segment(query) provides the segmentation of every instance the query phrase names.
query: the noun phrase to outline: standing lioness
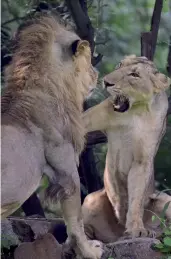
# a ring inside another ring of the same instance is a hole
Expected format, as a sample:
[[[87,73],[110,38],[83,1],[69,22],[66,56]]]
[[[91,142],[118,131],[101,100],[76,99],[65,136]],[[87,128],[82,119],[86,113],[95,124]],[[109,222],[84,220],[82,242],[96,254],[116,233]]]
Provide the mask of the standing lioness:
[[[15,38],[15,47],[12,61],[6,71],[6,87],[2,96],[1,104],[2,112],[2,208],[2,216],[5,217],[9,215],[22,205],[22,203],[38,188],[43,172],[49,176],[50,184],[48,191],[48,196],[52,199],[60,199],[64,218],[66,222],[69,240],[76,242],[78,249],[84,257],[98,259],[101,255],[101,248],[90,246],[85,236],[83,228],[81,213],[80,190],[80,184],[77,169],[78,157],[84,146],[84,129],[81,116],[83,100],[88,93],[90,86],[96,85],[97,75],[91,65],[91,53],[88,41],[83,41],[73,32],[65,28],[61,25],[52,17],[44,15],[32,19],[25,23],[18,31]]]
[[[117,218],[122,225],[126,225],[126,232],[133,237],[151,235],[151,232],[144,228],[143,220],[144,208],[149,202],[149,197],[154,191],[154,158],[158,149],[159,144],[166,128],[166,117],[168,106],[168,101],[165,89],[169,87],[169,81],[166,76],[158,72],[153,63],[149,61],[144,57],[137,57],[133,55],[125,58],[120,64],[116,70],[104,77],[104,84],[111,96],[100,104],[90,109],[84,113],[84,120],[87,131],[103,130],[106,132],[108,140],[108,150],[106,159],[106,163],[104,175],[104,181],[105,191]]]

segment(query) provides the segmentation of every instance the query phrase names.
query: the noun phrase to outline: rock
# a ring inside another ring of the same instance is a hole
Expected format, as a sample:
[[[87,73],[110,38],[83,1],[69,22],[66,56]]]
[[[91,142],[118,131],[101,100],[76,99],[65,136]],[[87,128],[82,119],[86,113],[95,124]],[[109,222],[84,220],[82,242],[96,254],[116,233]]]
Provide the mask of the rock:
[[[1,221],[1,223],[2,235],[7,238],[10,239],[10,244],[13,245],[17,245],[21,243],[22,242],[30,242],[37,238],[38,237],[43,235],[47,233],[48,232],[53,233],[58,226],[64,225],[64,223],[63,219],[59,218],[53,219],[49,219],[34,217],[24,217],[26,218],[18,217],[9,217],[6,219]]]
[[[61,246],[56,240],[52,233],[54,232],[56,224],[59,224],[63,222],[61,219],[49,219],[51,220],[36,218],[20,218],[10,217],[9,219],[3,220],[1,224],[2,228],[2,246],[3,244],[3,238],[7,237],[9,245],[20,245],[15,251],[15,259],[45,259],[43,258],[52,259],[76,259],[76,257],[72,251],[68,253],[67,248],[65,251],[65,245]],[[161,259],[162,257],[161,253],[157,252],[152,249],[152,244],[160,242],[156,239],[150,238],[137,238],[135,239],[119,240],[119,241],[105,245],[104,246],[104,253],[101,259],[108,259],[110,256],[114,259]],[[35,241],[32,240],[37,237]],[[48,231],[49,233],[44,233]]]
[[[1,221],[1,243],[2,247],[7,248],[7,250],[10,246],[14,245],[13,246],[20,244],[20,241],[17,234],[13,231],[13,227],[12,226],[7,219]]]
[[[102,257],[102,259],[106,259],[110,257],[114,258],[115,259],[160,259],[162,258],[162,254],[153,250],[152,247],[153,244],[159,243],[159,240],[151,238],[138,238],[134,239],[131,239],[120,241],[115,242],[111,244],[106,245],[105,252]]]
[[[48,233],[38,238],[33,242],[27,242],[23,243],[17,247],[14,253],[14,259],[61,259],[62,255],[62,247],[56,240],[52,234]]]

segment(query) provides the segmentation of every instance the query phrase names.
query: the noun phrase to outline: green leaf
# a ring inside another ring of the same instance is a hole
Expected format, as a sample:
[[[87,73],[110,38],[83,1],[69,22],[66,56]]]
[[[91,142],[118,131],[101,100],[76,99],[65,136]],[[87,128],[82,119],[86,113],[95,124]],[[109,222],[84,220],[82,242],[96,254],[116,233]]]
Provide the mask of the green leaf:
[[[167,208],[168,209],[170,202],[169,200],[164,206],[164,207],[161,214],[161,218],[164,219],[166,212]]]
[[[155,248],[161,249],[165,246],[161,243],[158,244],[157,245],[156,243]]]
[[[167,246],[163,247],[161,250],[160,248],[160,252],[165,253],[170,253],[171,251],[171,247],[167,247],[169,246],[165,247]]]
[[[153,215],[152,218],[152,222],[153,222],[157,219],[155,215]]]
[[[164,230],[164,234],[167,236],[171,236],[171,230],[167,228]]]
[[[165,237],[163,240],[164,244],[167,246],[171,247],[171,238],[169,237]]]

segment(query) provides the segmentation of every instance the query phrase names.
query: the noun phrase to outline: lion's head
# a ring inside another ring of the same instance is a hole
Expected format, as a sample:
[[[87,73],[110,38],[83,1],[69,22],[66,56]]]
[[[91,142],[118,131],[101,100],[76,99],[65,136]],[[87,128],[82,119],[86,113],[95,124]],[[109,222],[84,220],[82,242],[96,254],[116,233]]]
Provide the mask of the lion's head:
[[[114,110],[120,112],[124,112],[131,108],[140,103],[149,103],[153,96],[161,91],[163,91],[169,87],[169,79],[163,74],[159,73],[152,62],[145,57],[136,57],[135,55],[131,55],[122,60],[113,72],[109,74],[104,77],[104,85],[109,93],[114,97]]]
[[[91,51],[88,41],[81,40],[77,34],[72,30],[63,25],[56,17],[46,14],[39,14],[24,22],[19,28],[13,40],[13,55],[11,63],[6,69],[6,75],[5,79],[6,83],[5,91],[3,95],[2,106],[2,111],[9,113],[16,117],[18,121],[24,122],[32,118],[34,113],[38,114],[36,109],[45,110],[44,115],[44,121],[48,115],[49,118],[55,114],[61,121],[59,125],[64,125],[66,130],[65,134],[69,140],[71,140],[76,150],[80,153],[84,146],[84,136],[85,130],[83,125],[81,116],[83,108],[83,102],[85,97],[89,95],[89,91],[96,86],[97,80],[97,73],[91,64]],[[51,107],[52,114],[46,114],[46,106]]]
[[[76,33],[59,22],[56,17],[45,14],[40,14],[30,19],[20,26],[13,41],[13,55],[12,62],[7,69],[6,74],[6,81],[7,85],[15,86],[15,88],[23,89],[28,87],[31,88],[40,86],[40,87],[51,84],[55,88],[58,90],[58,95],[61,95],[61,99],[73,98],[78,104],[78,100],[81,103],[91,89],[96,86],[97,80],[97,73],[91,65],[91,50],[88,41],[80,39]]]

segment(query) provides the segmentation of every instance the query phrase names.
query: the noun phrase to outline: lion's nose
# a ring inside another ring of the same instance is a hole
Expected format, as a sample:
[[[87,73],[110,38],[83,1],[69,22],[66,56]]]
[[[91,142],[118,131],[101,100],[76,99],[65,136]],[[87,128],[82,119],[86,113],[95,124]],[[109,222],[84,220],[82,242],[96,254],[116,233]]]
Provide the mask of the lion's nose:
[[[114,83],[110,83],[104,80],[104,84],[105,88],[114,86],[115,84]]]

